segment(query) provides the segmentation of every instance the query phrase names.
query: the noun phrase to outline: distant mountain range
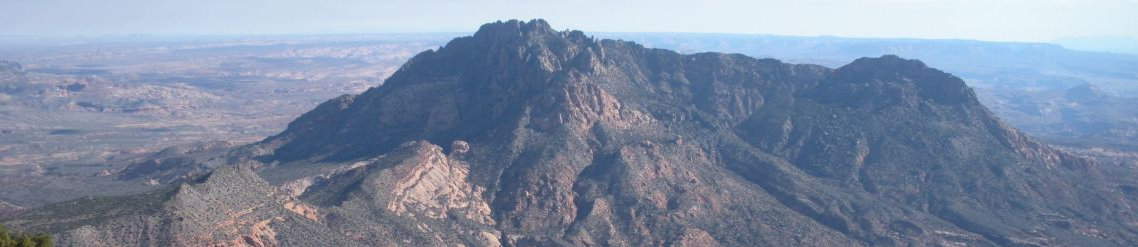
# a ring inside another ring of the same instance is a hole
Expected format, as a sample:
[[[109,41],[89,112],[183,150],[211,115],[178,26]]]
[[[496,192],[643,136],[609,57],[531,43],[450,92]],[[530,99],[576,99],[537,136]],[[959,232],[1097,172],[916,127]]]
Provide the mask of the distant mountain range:
[[[1067,48],[1078,50],[1103,52],[1122,53],[1134,55],[1138,55],[1138,38],[1121,36],[1101,36],[1097,37],[1078,37],[1062,38],[1054,41],[1053,43],[1059,44]]]
[[[975,92],[962,79],[921,62],[892,55],[858,58],[837,68],[721,53],[684,54],[625,41],[592,38],[580,31],[555,31],[544,20],[499,22],[483,25],[474,35],[453,39],[443,47],[415,55],[379,87],[331,99],[290,123],[285,131],[254,144],[238,147],[211,161],[187,165],[212,169],[148,193],[123,197],[78,199],[28,211],[2,224],[22,230],[54,232],[58,244],[85,246],[157,245],[340,246],[594,246],[856,246],[867,245],[1138,246],[1137,185],[1100,170],[1097,161],[1048,147],[1007,125],[980,103]],[[168,177],[167,169],[128,169],[144,176],[153,173]]]

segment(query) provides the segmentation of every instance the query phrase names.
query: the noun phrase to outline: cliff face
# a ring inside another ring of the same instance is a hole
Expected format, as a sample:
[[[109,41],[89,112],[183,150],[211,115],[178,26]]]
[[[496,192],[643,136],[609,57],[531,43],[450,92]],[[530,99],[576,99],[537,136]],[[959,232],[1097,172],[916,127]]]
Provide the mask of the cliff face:
[[[744,246],[957,245],[1134,245],[1138,228],[1128,200],[1102,179],[1093,162],[1053,150],[1009,128],[977,102],[975,95],[960,79],[915,61],[892,56],[861,59],[836,69],[727,54],[706,53],[686,55],[614,40],[595,40],[578,31],[555,32],[542,20],[488,23],[472,36],[457,38],[440,49],[417,54],[379,88],[330,100],[294,121],[285,132],[235,153],[237,161],[264,162],[261,173],[273,177],[302,177],[284,185],[306,208],[295,210],[316,219],[316,232],[331,231],[328,238],[355,244],[434,245],[632,245]],[[323,175],[304,172],[324,166],[338,167]]]

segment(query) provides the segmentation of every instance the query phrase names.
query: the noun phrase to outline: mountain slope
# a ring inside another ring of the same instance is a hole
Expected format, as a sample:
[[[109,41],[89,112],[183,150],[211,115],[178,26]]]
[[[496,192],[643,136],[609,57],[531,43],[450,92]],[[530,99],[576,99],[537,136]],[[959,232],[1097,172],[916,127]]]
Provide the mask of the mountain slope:
[[[308,207],[283,195],[249,169],[241,166],[230,166],[217,169],[192,181],[141,195],[111,198],[86,198],[64,203],[50,205],[24,216],[21,220],[14,222],[26,228],[56,231],[56,243],[65,246],[165,246],[218,245],[236,246],[315,245],[343,243],[313,216],[305,215],[302,209]]]
[[[706,53],[686,55],[621,41],[593,39],[578,31],[555,32],[544,20],[498,22],[484,25],[473,36],[457,38],[443,47],[416,55],[380,87],[330,100],[298,118],[283,133],[234,151],[230,160],[258,164],[260,176],[280,186],[257,195],[280,193],[311,206],[315,221],[284,221],[292,227],[311,227],[315,235],[359,245],[630,245],[744,246],[959,245],[1135,245],[1138,227],[1127,198],[1097,170],[1095,162],[1053,150],[1010,128],[985,109],[960,79],[915,61],[892,56],[860,59],[837,69],[728,54]]]

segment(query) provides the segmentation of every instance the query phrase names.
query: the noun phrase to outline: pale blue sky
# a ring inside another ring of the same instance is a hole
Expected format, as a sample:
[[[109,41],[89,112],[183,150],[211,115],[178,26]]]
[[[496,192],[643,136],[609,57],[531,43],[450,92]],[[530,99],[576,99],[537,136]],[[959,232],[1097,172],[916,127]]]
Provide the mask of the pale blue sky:
[[[699,32],[798,35],[827,35],[857,37],[951,38],[1002,41],[1050,41],[1065,37],[1104,36],[1138,38],[1138,0],[858,0],[836,1],[813,0],[791,1],[686,1],[658,0],[602,1],[553,1],[365,0],[327,0],[323,1],[213,0],[176,1],[162,0],[0,0],[0,35],[48,35],[52,36],[146,34],[170,35],[231,34],[291,34],[401,32],[471,32],[483,23],[501,19],[545,18],[557,29],[616,32]]]

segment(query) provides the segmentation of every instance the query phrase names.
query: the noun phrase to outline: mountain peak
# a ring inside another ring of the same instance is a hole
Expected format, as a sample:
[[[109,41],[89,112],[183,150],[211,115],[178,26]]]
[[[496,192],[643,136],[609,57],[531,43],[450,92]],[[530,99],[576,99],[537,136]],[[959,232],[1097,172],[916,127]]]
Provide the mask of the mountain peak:
[[[892,54],[886,54],[876,58],[870,57],[863,57],[858,59],[843,67],[858,66],[881,66],[893,68],[899,67],[914,68],[928,68],[922,61],[915,59],[908,59]]]
[[[574,30],[572,31],[556,31],[545,21],[541,19],[535,19],[528,21],[513,20],[503,21],[499,21],[482,25],[479,30],[471,37],[478,42],[486,44],[490,43],[513,44],[521,43],[523,44],[546,43],[552,42],[555,43],[567,41],[570,42],[577,42],[590,40],[583,32]]]
[[[928,66],[920,60],[902,58],[895,55],[885,55],[875,58],[860,58],[836,70],[814,93],[824,102],[841,103],[853,106],[872,106],[909,105],[927,100],[944,105],[954,105],[963,104],[979,106],[979,103],[971,89],[960,78]]]
[[[528,21],[524,21],[513,19],[506,21],[499,21],[491,23],[483,24],[475,34],[475,36],[490,35],[509,33],[553,33],[557,32],[544,20],[540,19],[535,19]]]
[[[482,25],[479,29],[472,37],[479,42],[486,43],[514,43],[520,41],[520,43],[528,43],[543,42],[547,41],[551,38],[558,39],[564,37],[569,33],[580,33],[580,31],[570,32],[559,32],[553,29],[545,20],[538,19],[527,21],[513,20],[503,21],[499,21]]]

